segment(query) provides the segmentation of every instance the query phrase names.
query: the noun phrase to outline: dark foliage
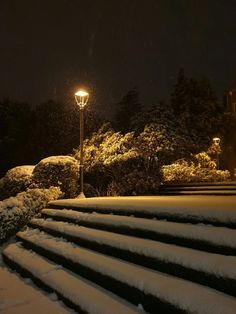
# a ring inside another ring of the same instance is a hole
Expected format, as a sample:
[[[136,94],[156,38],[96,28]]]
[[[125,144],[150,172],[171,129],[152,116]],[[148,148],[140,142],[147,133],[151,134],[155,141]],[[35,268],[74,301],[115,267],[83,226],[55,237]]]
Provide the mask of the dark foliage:
[[[222,136],[224,132],[224,125],[222,119],[223,114],[225,110],[223,104],[218,103],[216,96],[208,80],[204,78],[199,79],[189,78],[186,76],[182,68],[179,72],[176,84],[175,83],[174,89],[171,95],[171,105],[175,118],[196,145],[198,151],[204,150],[208,147],[212,137],[218,134],[218,136]]]
[[[27,104],[14,102],[7,99],[0,102],[0,147],[1,155],[0,176],[3,176],[5,172],[9,169],[19,165],[30,164],[36,164],[41,159],[48,156],[55,155],[69,154],[73,148],[79,146],[79,111],[77,105],[59,103],[50,100],[40,105],[33,109]],[[101,116],[89,108],[85,108],[85,137],[91,136],[89,135],[98,129],[102,122]]]
[[[134,88],[128,92],[116,106],[116,113],[114,117],[114,125],[115,129],[124,133],[128,132],[132,130],[131,122],[133,117],[134,117],[139,114],[142,108],[142,106],[139,99],[139,94],[136,88]]]
[[[32,141],[30,140],[30,136],[32,133],[33,128],[32,117],[32,111],[29,105],[24,103],[11,102],[8,98],[0,102],[0,146],[1,156],[0,175],[2,175],[9,169],[17,165],[25,164],[31,163],[32,157]]]

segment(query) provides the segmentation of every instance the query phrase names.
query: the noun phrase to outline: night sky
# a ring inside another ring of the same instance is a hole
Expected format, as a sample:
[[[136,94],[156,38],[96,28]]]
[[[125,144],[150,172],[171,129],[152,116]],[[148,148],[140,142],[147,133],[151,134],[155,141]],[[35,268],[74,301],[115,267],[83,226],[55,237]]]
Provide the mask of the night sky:
[[[87,87],[98,107],[108,108],[118,101],[129,90],[136,86],[140,91],[142,101],[146,104],[155,103],[169,95],[180,67],[185,68],[187,75],[196,77],[205,76],[209,78],[220,98],[225,89],[236,87],[236,0],[230,0],[82,0],[0,0],[0,38],[1,42],[0,57],[0,99],[7,96],[15,100],[30,102],[34,105],[51,98],[57,100],[73,100],[73,93],[79,87],[83,86]]]

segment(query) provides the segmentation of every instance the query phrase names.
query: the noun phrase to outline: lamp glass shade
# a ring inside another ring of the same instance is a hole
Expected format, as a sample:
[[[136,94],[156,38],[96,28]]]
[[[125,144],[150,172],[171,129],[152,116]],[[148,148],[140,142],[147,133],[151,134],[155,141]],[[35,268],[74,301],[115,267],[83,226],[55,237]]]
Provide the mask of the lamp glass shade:
[[[80,108],[81,109],[83,109],[86,105],[88,101],[89,97],[89,95],[86,91],[80,90],[75,93],[75,98],[76,102]]]

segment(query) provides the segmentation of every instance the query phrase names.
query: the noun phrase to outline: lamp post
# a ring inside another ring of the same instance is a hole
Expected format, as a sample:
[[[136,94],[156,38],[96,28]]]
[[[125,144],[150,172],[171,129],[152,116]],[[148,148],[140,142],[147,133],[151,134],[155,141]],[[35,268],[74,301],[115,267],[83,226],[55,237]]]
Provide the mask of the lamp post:
[[[220,140],[221,142],[220,138],[216,137],[213,138],[213,143],[216,149],[216,155],[217,159],[216,157],[217,166],[217,170],[219,170],[219,157],[221,149],[220,144]]]
[[[89,95],[86,91],[85,91],[80,90],[75,93],[75,98],[76,102],[79,107],[80,111],[80,193],[78,197],[81,198],[85,198],[84,191],[83,193],[84,185],[84,171],[83,166],[84,168],[83,161],[83,147],[84,127],[84,109],[88,101]]]

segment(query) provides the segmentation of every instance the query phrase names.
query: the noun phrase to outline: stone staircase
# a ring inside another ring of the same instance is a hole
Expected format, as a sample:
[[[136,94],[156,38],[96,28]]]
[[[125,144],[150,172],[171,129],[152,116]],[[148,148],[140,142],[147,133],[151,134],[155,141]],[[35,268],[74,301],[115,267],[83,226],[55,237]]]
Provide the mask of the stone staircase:
[[[160,186],[159,193],[161,195],[236,195],[236,182],[227,182],[225,183],[193,183],[171,184],[165,184]]]
[[[169,215],[165,217],[158,215],[158,210],[149,213],[133,208],[129,210],[122,210],[122,206],[106,208],[99,206],[94,207],[78,205],[74,202],[60,200],[50,203],[49,207],[42,210],[42,216],[31,220],[27,228],[17,233],[18,242],[8,245],[3,252],[3,259],[8,266],[17,271],[23,276],[30,277],[38,286],[47,291],[55,292],[67,305],[79,313],[157,313],[221,313],[227,314],[236,312],[236,219],[212,225],[203,216],[189,220],[177,215]]]

